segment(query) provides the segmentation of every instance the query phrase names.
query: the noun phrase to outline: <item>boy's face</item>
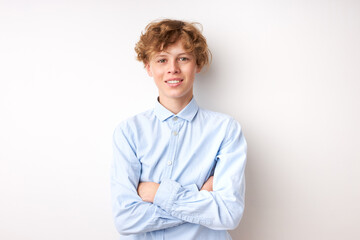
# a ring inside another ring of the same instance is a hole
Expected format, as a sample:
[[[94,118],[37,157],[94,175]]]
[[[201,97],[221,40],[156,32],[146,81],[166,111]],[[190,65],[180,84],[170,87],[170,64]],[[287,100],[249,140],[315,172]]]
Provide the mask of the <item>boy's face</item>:
[[[193,93],[193,85],[196,73],[200,72],[201,69],[198,68],[196,64],[196,60],[194,55],[186,52],[181,41],[178,41],[174,44],[169,46],[161,52],[155,54],[145,66],[150,77],[153,77],[159,91],[160,103],[164,104],[176,101],[181,104],[187,103],[191,100]]]

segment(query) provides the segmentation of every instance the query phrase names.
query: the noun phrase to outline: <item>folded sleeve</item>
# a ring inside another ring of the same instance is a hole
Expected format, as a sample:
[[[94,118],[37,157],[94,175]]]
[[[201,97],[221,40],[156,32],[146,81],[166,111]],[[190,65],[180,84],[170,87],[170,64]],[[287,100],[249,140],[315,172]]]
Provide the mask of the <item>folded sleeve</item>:
[[[231,119],[227,129],[226,135],[220,146],[216,157],[217,163],[214,173],[213,188],[213,192],[203,191],[199,191],[194,188],[183,187],[176,181],[169,179],[162,181],[154,199],[154,204],[160,207],[170,215],[188,222],[202,225],[215,230],[227,230],[236,228],[240,221],[244,211],[245,179],[245,172],[247,145],[240,126],[235,120]]]
[[[113,159],[111,167],[111,194],[114,222],[119,233],[125,235],[143,233],[167,228],[177,226],[185,222],[184,221],[170,214],[156,205],[142,201],[142,199],[138,196],[137,189],[140,178],[141,170],[141,163],[137,158],[135,153],[136,145],[131,138],[131,136],[124,125],[119,125],[115,130],[113,136]]]

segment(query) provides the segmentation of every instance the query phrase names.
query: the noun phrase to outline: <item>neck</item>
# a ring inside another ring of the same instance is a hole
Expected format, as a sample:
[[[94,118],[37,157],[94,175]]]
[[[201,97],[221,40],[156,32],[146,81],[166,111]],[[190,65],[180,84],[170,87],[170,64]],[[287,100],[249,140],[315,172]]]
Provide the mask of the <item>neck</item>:
[[[163,106],[174,114],[178,114],[179,112],[185,108],[192,99],[193,96],[192,95],[184,99],[173,99],[171,98],[169,99],[161,97],[158,99],[161,105],[163,105]]]

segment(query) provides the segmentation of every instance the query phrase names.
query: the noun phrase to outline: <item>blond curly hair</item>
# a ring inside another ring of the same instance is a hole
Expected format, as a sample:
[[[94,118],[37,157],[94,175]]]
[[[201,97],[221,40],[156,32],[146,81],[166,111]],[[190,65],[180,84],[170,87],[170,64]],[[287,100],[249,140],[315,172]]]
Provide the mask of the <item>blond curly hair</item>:
[[[209,65],[211,61],[211,53],[209,49],[205,38],[202,34],[200,29],[196,26],[202,26],[198,23],[192,23],[178,20],[166,19],[154,21],[147,25],[144,32],[141,34],[140,39],[136,44],[135,49],[137,56],[137,60],[143,62],[145,66],[151,59],[154,54],[162,51],[179,40],[183,42],[184,49],[188,52],[194,54],[197,66],[201,69],[204,65]]]

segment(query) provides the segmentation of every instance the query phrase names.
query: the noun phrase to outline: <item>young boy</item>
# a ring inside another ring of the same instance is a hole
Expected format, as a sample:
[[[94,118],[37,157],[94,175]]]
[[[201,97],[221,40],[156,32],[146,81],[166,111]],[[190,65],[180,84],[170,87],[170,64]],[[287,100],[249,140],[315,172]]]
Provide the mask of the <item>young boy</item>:
[[[204,239],[209,240],[232,239],[226,230],[236,228],[243,214],[245,183],[244,173],[246,160],[246,142],[239,123],[229,116],[199,108],[193,96],[193,85],[196,73],[200,72],[203,66],[209,64],[210,53],[204,37],[193,23],[168,19],[150,23],[146,28],[135,48],[138,60],[143,62],[149,76],[153,78],[160,93],[154,109],[141,113],[119,124],[115,130],[113,138],[114,155],[111,180],[113,210],[116,227],[123,239],[164,239],[177,240]]]

